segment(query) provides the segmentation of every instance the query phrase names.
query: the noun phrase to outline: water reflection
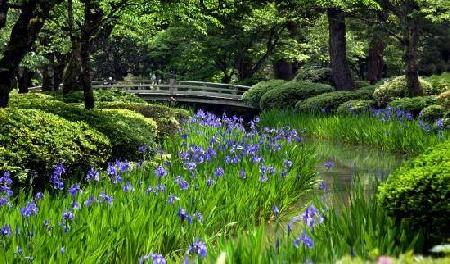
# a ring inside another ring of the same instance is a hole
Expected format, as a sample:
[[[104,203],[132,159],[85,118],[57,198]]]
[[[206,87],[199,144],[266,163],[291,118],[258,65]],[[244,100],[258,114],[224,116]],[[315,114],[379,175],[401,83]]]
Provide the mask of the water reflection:
[[[368,183],[371,176],[375,177],[379,180],[382,181],[404,161],[406,157],[366,146],[352,146],[329,141],[310,139],[305,141],[306,144],[314,144],[317,150],[317,154],[320,162],[316,166],[320,178],[328,185],[330,190],[335,192],[348,190],[351,184],[353,178],[358,176],[361,181]]]

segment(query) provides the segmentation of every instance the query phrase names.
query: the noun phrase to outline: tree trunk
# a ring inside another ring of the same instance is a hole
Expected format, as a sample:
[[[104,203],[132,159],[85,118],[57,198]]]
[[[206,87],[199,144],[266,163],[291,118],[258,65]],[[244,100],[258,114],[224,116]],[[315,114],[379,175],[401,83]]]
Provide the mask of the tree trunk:
[[[418,43],[420,35],[418,26],[416,21],[412,20],[407,22],[406,30],[405,34],[406,34],[405,38],[406,42],[405,49],[405,62],[407,66],[406,71],[406,79],[409,92],[409,96],[413,97],[423,95],[423,90],[421,86],[419,81],[418,64]]]
[[[102,20],[103,16],[103,12],[98,1],[92,0],[84,0],[84,23],[82,27],[81,34],[81,81],[84,93],[85,103],[85,109],[93,109],[95,105],[93,91],[91,81],[92,75],[91,77],[92,68],[90,59],[91,51],[93,44],[95,43],[96,37],[99,37]]]
[[[19,17],[13,27],[9,41],[4,51],[3,56],[0,60],[0,107],[7,107],[9,100],[9,93],[12,88],[11,86],[12,81],[20,63],[25,55],[29,52],[45,22],[49,15],[49,13],[55,4],[55,1],[41,0],[30,0],[23,4]]]
[[[54,65],[55,63],[54,58],[54,54],[52,53],[46,56],[49,62],[49,63],[44,66],[41,72],[42,74],[42,90],[45,91],[53,91],[54,89]]]
[[[355,88],[355,86],[348,63],[347,59],[346,46],[346,32],[345,13],[340,9],[330,8],[327,13],[328,17],[329,27],[329,50],[331,63],[332,73],[333,80],[337,90],[351,90]]]
[[[8,0],[0,0],[0,29],[2,28],[6,25],[8,9]]]
[[[275,63],[273,67],[274,69],[274,74],[276,79],[280,79],[288,81],[292,80],[295,76],[296,72],[296,68],[294,64],[283,59],[281,59]]]
[[[80,78],[81,72],[81,41],[79,37],[74,31],[73,3],[73,0],[68,0],[67,3],[68,25],[71,42],[71,49],[70,58],[66,68],[64,72],[63,79],[63,94],[67,94],[73,91],[80,90],[81,88],[81,82]]]
[[[27,93],[29,92],[29,88],[31,85],[32,78],[33,74],[33,72],[32,72],[26,68],[21,68],[23,69],[19,69],[18,74],[18,80],[17,84],[18,88],[18,92],[21,94]]]
[[[372,85],[376,83],[381,80],[383,74],[384,62],[383,57],[384,59],[384,51],[386,46],[382,37],[378,34],[374,33],[371,40],[369,44],[368,67],[367,79]]]
[[[253,70],[252,72],[253,67],[253,63],[251,59],[245,56],[243,56],[238,59],[237,67],[238,73],[238,77],[239,81],[247,80],[253,76]]]
[[[60,90],[60,86],[63,81],[64,72],[65,66],[66,68],[68,54],[63,54],[57,53],[55,54],[56,62],[54,66],[54,86],[53,90],[55,91],[59,91]]]

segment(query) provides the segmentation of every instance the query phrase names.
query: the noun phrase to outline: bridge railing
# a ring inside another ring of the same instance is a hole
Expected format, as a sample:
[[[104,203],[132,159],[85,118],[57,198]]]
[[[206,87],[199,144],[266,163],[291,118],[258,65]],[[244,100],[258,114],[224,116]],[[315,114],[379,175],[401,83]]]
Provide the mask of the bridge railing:
[[[223,96],[229,95],[235,97],[241,97],[245,91],[250,90],[249,86],[226,84],[214,83],[191,81],[185,81],[176,83],[174,82],[170,84],[156,84],[151,81],[145,81],[137,83],[125,82],[107,84],[93,83],[93,89],[121,89],[136,93],[139,93],[139,91],[151,93],[164,93],[176,95],[178,94],[193,95],[201,95],[202,93],[213,94],[217,94]]]

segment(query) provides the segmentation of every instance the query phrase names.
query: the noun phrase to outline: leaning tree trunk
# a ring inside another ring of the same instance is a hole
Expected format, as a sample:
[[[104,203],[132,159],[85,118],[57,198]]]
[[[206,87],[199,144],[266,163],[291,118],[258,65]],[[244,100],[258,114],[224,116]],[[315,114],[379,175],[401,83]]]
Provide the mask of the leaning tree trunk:
[[[332,77],[337,90],[352,90],[355,86],[348,63],[347,59],[346,44],[346,33],[345,12],[340,9],[330,8],[327,13],[328,17],[329,27],[329,50],[331,63],[332,73]]]
[[[418,62],[418,43],[420,35],[418,26],[416,21],[409,21],[406,26],[405,39],[405,62],[407,67],[406,70],[406,79],[408,88],[409,96],[413,97],[423,95],[423,90],[421,86],[419,81]]]
[[[19,65],[25,55],[30,51],[33,44],[36,40],[39,33],[49,15],[49,13],[55,4],[55,1],[41,0],[30,0],[22,5],[21,12],[18,19],[13,27],[9,41],[4,50],[3,56],[0,60],[0,108],[7,107],[9,100],[9,94],[10,92],[14,75],[17,71]]]
[[[372,85],[381,80],[383,74],[384,62],[384,51],[386,46],[383,39],[381,35],[375,33],[372,37],[370,43],[369,42],[368,67],[367,79]]]

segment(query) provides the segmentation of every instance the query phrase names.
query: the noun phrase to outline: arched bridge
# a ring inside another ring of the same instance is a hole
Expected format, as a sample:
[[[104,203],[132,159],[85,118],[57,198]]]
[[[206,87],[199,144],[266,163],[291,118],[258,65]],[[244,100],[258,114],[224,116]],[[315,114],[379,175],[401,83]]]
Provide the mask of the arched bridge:
[[[168,101],[186,103],[195,103],[213,105],[219,105],[230,106],[253,109],[254,107],[249,105],[242,101],[242,95],[251,87],[242,85],[224,84],[207,82],[189,81],[183,81],[177,82],[173,81],[169,84],[157,84],[151,81],[141,81],[130,83],[124,82],[113,84],[104,84],[100,82],[93,82],[93,89],[116,89],[125,90],[138,96],[147,101]]]

